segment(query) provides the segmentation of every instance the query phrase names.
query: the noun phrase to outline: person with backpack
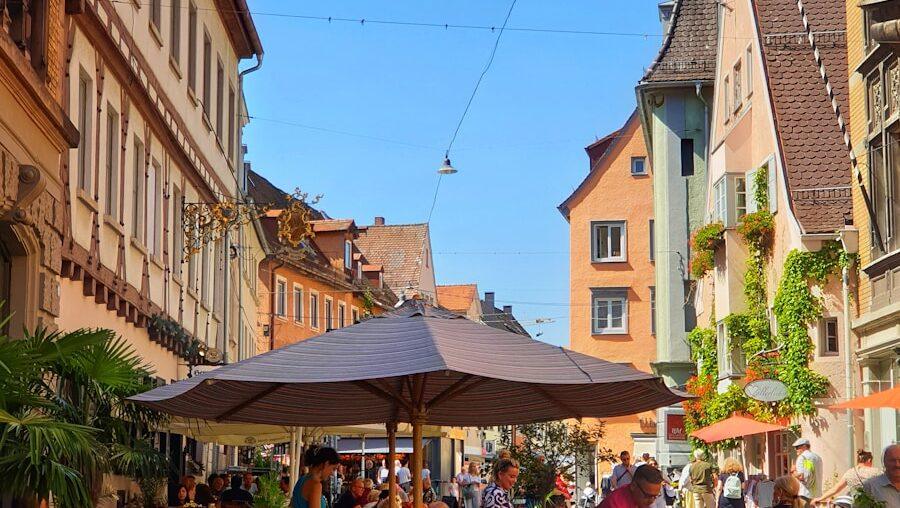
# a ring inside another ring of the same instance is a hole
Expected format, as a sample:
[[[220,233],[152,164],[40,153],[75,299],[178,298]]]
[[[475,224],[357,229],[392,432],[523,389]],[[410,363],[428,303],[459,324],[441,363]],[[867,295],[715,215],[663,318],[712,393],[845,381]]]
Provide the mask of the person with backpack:
[[[746,478],[742,466],[739,461],[732,457],[728,457],[725,461],[723,466],[720,470],[719,479],[716,490],[717,504],[718,508],[745,508],[744,496],[746,488]]]

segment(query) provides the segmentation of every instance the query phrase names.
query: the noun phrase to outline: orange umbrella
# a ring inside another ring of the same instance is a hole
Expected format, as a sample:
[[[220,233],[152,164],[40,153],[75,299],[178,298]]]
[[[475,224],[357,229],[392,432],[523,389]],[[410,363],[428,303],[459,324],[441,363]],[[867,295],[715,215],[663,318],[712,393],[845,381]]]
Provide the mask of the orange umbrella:
[[[870,395],[855,398],[842,403],[830,406],[831,409],[866,409],[889,408],[895,408],[900,409],[900,387],[896,387],[891,389],[874,393]]]
[[[709,443],[750,435],[787,429],[785,426],[775,424],[760,422],[751,418],[735,414],[731,417],[695,431],[690,434],[693,437]]]

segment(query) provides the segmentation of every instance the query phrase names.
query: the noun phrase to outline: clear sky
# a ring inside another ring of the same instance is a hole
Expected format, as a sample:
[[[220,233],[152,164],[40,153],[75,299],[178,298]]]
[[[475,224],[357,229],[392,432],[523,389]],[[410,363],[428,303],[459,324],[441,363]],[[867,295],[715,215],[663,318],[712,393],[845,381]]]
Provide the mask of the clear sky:
[[[648,37],[506,31],[450,154],[458,173],[443,179],[431,221],[431,236],[438,284],[477,283],[480,291],[495,291],[497,306],[512,305],[514,314],[534,336],[555,344],[568,345],[568,318],[589,319],[589,308],[568,308],[568,225],[556,208],[584,178],[589,166],[583,147],[621,126],[635,106],[634,85],[656,54],[661,41],[656,0],[518,0],[508,26],[656,34]],[[245,94],[252,119],[244,137],[254,169],[281,187],[325,195],[318,206],[334,218],[353,218],[360,224],[371,224],[373,216],[384,216],[389,224],[425,222],[429,215],[444,151],[497,36],[486,30],[319,21],[291,16],[323,16],[448,24],[500,26],[510,5],[509,1],[313,1],[249,0],[265,51],[264,66],[245,79]],[[535,325],[537,318],[552,318],[552,324]]]

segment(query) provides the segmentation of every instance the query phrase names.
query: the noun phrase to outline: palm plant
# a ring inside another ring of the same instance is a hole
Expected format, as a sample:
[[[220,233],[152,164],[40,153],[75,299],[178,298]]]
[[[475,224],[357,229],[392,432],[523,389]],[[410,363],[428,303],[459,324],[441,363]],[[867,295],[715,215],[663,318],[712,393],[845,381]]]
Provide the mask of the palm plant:
[[[125,340],[108,330],[81,330],[65,333],[40,328],[19,341],[0,335],[0,476],[9,480],[0,484],[0,493],[26,498],[49,499],[52,492],[56,504],[63,508],[93,506],[99,497],[104,474],[125,474],[135,479],[164,477],[167,471],[167,459],[148,444],[147,435],[164,422],[160,414],[133,404],[125,399],[149,388],[150,370]]]

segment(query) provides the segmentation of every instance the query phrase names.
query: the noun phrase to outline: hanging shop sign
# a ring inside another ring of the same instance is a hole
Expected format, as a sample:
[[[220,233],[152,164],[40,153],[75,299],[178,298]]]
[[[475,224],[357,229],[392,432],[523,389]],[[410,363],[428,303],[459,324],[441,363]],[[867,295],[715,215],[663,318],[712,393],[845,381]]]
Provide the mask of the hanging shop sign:
[[[786,398],[788,393],[787,386],[779,380],[771,379],[760,379],[747,384],[744,389],[746,395],[752,399],[764,402],[777,402]]]

